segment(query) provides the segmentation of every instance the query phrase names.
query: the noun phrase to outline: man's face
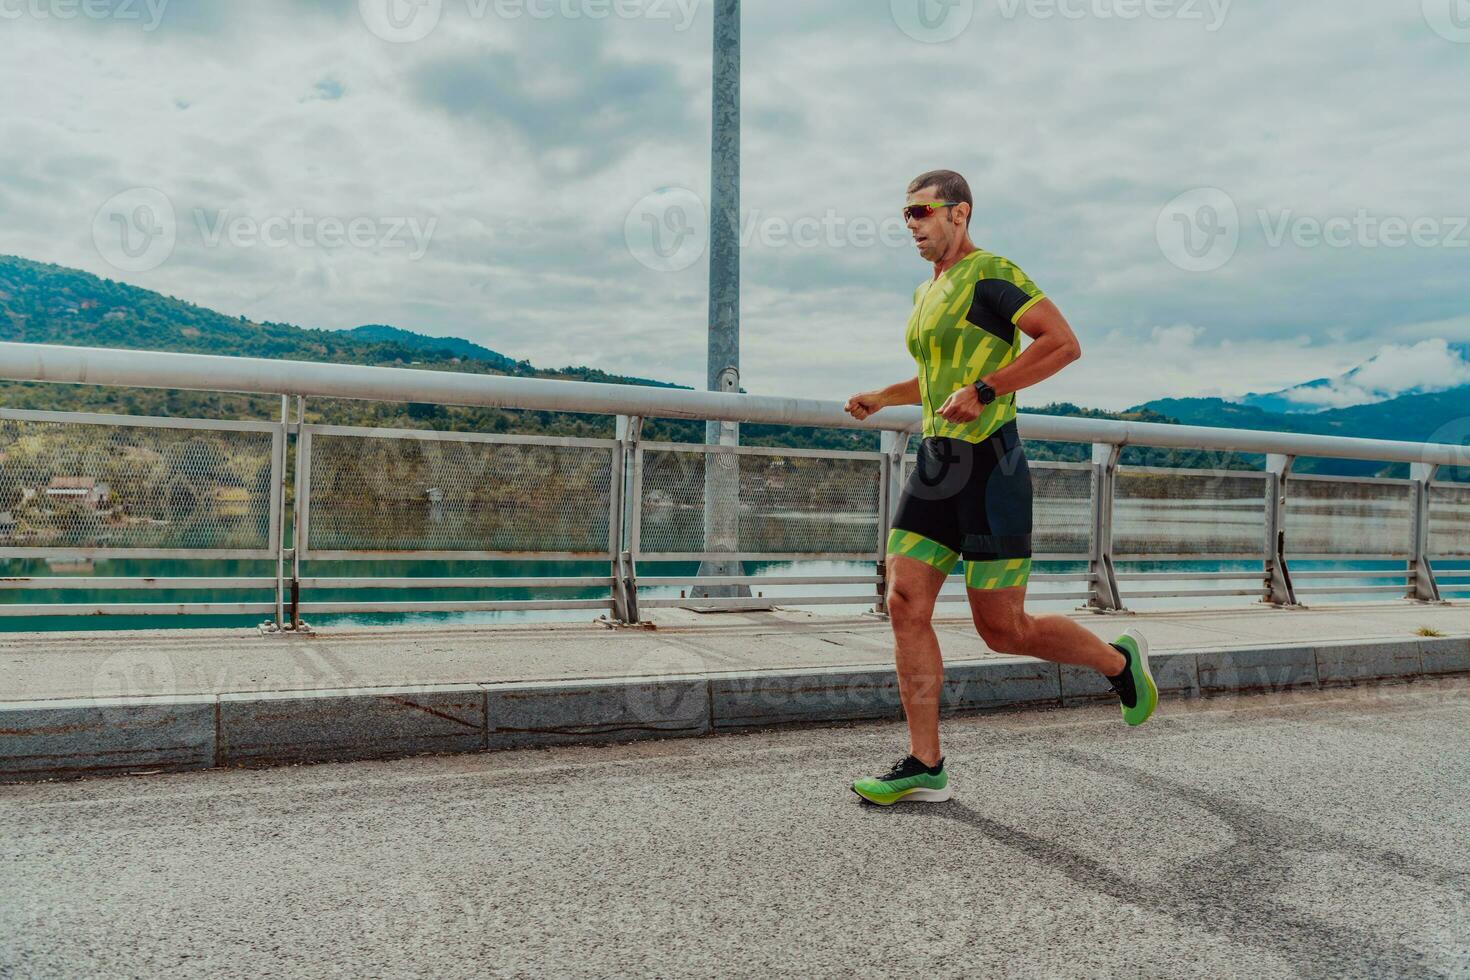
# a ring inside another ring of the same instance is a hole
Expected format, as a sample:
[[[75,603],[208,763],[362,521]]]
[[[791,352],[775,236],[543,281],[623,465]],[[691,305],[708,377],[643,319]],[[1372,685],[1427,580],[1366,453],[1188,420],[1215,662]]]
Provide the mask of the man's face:
[[[920,219],[906,218],[906,224],[914,239],[920,255],[925,261],[936,262],[950,251],[952,245],[965,234],[966,207],[962,204],[953,207],[937,208],[929,217]],[[935,186],[929,186],[907,195],[906,204],[929,203],[944,200]]]

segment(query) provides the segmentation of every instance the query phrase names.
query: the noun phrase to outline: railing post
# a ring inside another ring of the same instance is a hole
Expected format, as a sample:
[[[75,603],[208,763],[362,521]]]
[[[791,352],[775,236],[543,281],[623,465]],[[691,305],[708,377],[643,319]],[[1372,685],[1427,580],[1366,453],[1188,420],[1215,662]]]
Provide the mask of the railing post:
[[[292,631],[303,632],[309,629],[300,619],[300,595],[301,555],[303,548],[303,515],[305,511],[305,489],[308,484],[309,475],[306,471],[310,461],[303,444],[307,441],[303,432],[305,396],[297,396],[297,410],[294,497],[292,512],[292,566],[290,600],[289,627]]]
[[[1117,467],[1123,446],[1109,443],[1093,443],[1092,447],[1091,516],[1089,573],[1089,597],[1086,609],[1102,613],[1124,612],[1113,562],[1113,514]]]
[[[903,466],[910,437],[910,432],[885,430],[880,433],[880,450],[883,454],[880,494],[880,521],[876,555],[876,569],[879,580],[876,584],[876,601],[871,613],[886,616],[886,557],[887,541],[897,510],[904,485]]]
[[[614,611],[618,622],[629,625],[639,623],[636,584],[636,569],[632,554],[636,549],[641,501],[641,448],[639,444],[643,419],[638,416],[618,415],[616,425],[616,437],[620,445],[615,454],[612,489],[613,505],[612,527],[610,531],[610,550],[613,557],[612,563]]]
[[[1285,529],[1288,478],[1295,456],[1269,453],[1266,458],[1267,491],[1266,530],[1263,546],[1265,603],[1282,608],[1304,608],[1297,602],[1286,556]]]
[[[1425,603],[1448,604],[1442,599],[1428,554],[1430,514],[1430,498],[1433,481],[1437,473],[1438,464],[1415,462],[1410,464],[1413,497],[1412,546],[1408,572],[1409,580],[1406,598]]]
[[[280,419],[281,433],[273,462],[274,476],[272,491],[277,522],[276,532],[276,573],[274,631],[284,630],[285,614],[284,584],[285,564],[285,529],[287,517],[285,507],[286,475],[286,447],[290,431],[290,396],[283,393],[280,397]]]

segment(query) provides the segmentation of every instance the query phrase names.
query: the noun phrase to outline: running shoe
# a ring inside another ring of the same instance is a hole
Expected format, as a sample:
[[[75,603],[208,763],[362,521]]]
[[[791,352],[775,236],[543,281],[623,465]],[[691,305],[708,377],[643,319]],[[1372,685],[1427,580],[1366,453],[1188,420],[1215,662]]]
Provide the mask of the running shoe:
[[[1111,645],[1125,656],[1127,663],[1123,672],[1108,679],[1120,697],[1122,716],[1129,726],[1136,726],[1143,724],[1155,710],[1158,700],[1158,690],[1150,669],[1148,657],[1148,642],[1137,628],[1129,628]]]
[[[952,795],[942,757],[934,768],[927,767],[911,754],[898,761],[883,777],[859,779],[852,784],[853,791],[868,802],[885,806],[904,800],[939,802],[949,800]]]

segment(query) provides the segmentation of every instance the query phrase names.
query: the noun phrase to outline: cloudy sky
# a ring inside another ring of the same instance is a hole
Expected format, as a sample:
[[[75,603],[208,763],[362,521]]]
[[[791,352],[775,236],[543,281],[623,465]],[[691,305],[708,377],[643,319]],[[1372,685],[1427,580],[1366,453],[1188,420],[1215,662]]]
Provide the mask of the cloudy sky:
[[[1440,363],[1470,337],[1470,124],[1470,0],[918,0],[745,0],[742,382],[748,391],[832,398],[913,376],[901,339],[913,286],[928,275],[895,217],[910,177],[939,165],[965,172],[976,191],[975,241],[1018,262],[1064,310],[1084,346],[1084,359],[1021,397],[1022,405],[1062,399],[1113,409],[1161,396],[1242,395],[1338,374],[1377,356],[1372,390],[1391,393],[1434,372],[1462,384],[1467,368]],[[234,314],[328,329],[383,322],[429,334],[462,336],[544,367],[576,364],[702,386],[707,312],[703,203],[709,187],[710,0],[0,0],[0,252],[81,268]]]

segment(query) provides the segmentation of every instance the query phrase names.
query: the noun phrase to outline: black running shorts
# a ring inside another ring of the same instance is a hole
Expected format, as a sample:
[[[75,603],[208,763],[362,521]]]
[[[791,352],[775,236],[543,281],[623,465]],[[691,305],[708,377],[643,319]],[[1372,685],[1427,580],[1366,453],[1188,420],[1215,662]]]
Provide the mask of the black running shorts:
[[[886,547],[888,555],[901,555],[922,561],[948,574],[963,555],[967,588],[985,590],[1025,586],[1031,570],[1032,480],[1014,418],[978,444],[947,436],[922,438],[915,467],[905,484]]]

